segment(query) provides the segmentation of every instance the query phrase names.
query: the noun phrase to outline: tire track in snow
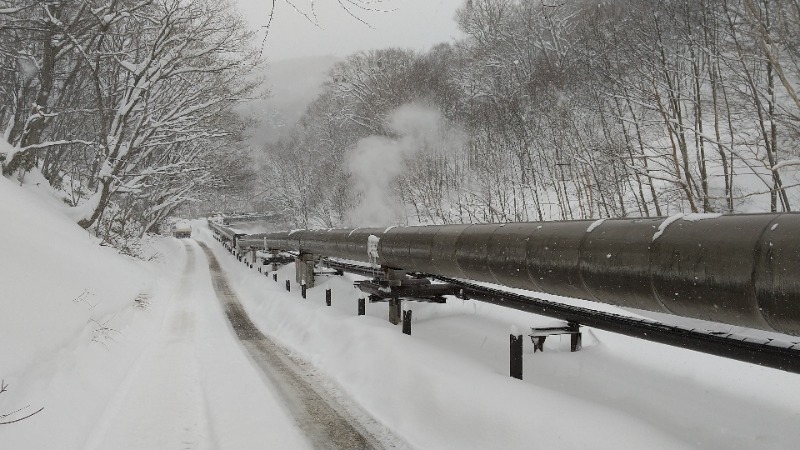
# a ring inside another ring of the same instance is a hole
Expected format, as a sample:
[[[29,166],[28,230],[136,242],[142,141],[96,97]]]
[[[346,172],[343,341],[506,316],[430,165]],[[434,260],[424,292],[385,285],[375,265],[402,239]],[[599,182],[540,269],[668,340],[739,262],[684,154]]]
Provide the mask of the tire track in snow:
[[[104,420],[98,427],[98,431],[90,439],[87,448],[100,449],[148,449],[153,448],[204,449],[217,447],[211,434],[206,414],[206,406],[198,383],[200,372],[194,353],[196,317],[191,295],[193,288],[191,280],[196,268],[196,250],[187,243],[183,243],[186,259],[177,288],[173,293],[160,330],[145,350],[117,395],[108,407]]]
[[[248,317],[210,248],[204,242],[198,242],[206,254],[214,288],[225,310],[233,329],[243,346],[260,369],[274,384],[296,422],[315,448],[324,449],[355,449],[384,448],[379,442],[358,424],[354,418],[342,412],[345,408],[335,404],[333,399],[324,399],[306,380],[294,361],[276,344],[260,332]]]

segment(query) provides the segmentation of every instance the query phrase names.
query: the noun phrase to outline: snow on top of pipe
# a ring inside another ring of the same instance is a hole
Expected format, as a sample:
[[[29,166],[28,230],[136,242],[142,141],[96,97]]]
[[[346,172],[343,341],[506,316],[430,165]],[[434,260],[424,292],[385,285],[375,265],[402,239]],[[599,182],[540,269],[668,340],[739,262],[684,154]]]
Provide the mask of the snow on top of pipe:
[[[590,225],[585,232],[590,233],[599,226],[607,219],[604,218],[600,218],[602,219],[597,220]]]
[[[669,225],[674,222],[684,217],[684,214],[680,213],[669,217],[662,222],[659,226],[658,229],[650,241],[653,242],[661,236]]]
[[[692,214],[687,214],[682,217],[682,220],[686,221],[693,222],[704,220],[713,219],[721,217],[724,214],[718,213],[690,213]]]

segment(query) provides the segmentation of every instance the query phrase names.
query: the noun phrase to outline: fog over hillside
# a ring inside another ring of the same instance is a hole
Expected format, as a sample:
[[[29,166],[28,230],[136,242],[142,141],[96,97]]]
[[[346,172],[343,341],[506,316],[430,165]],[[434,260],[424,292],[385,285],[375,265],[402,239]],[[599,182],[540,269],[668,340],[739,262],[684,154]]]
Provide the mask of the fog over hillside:
[[[257,149],[267,142],[274,142],[290,131],[300,118],[307,107],[320,92],[320,88],[330,68],[342,58],[328,56],[312,57],[284,60],[269,63],[263,73],[265,89],[269,89],[269,96],[263,99],[253,100],[242,105],[237,109],[241,115],[254,121],[249,130],[252,148]]]

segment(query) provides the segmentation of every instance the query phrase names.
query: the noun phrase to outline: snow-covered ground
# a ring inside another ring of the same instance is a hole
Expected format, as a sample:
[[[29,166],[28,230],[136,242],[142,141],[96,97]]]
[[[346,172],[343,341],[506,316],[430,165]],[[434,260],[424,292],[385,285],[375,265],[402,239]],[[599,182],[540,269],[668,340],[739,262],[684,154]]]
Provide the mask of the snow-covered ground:
[[[543,352],[534,354],[530,340],[526,344],[523,381],[508,378],[508,330],[552,323],[549,319],[472,301],[450,300],[447,305],[405,303],[414,313],[412,337],[388,323],[386,304],[367,304],[367,316],[357,317],[357,292],[349,277],[320,278],[303,301],[296,285],[291,293],[284,291],[284,280],[294,278],[291,265],[278,270],[279,282],[241,264],[223,250],[198,221],[194,236],[211,247],[255,325],[313,368],[309,371],[333,392],[348,397],[413,448],[702,448],[707,449],[794,448],[800,440],[800,376],[594,330],[586,330],[583,351],[569,353],[569,338],[550,337]],[[275,389],[243,351],[214,293],[205,256],[195,241],[156,237],[147,244],[153,261],[135,261],[100,246],[41,197],[0,177],[0,299],[0,376],[9,387],[0,397],[0,415],[31,405],[0,420],[16,419],[44,407],[40,413],[20,422],[0,426],[0,449],[306,448],[307,444],[275,393]],[[324,290],[333,290],[333,307],[325,307]]]

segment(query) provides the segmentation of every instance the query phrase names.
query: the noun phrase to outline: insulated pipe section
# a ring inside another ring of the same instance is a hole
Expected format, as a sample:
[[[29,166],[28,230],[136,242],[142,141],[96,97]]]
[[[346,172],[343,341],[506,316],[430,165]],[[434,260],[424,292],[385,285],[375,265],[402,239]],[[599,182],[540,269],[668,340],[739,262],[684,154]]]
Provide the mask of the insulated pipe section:
[[[234,247],[237,245],[237,242],[241,237],[246,236],[245,234],[233,229],[216,223],[212,221],[208,221],[209,227],[218,234],[224,239],[232,243]]]
[[[275,250],[286,250],[284,251],[298,250],[299,246],[298,231],[292,231],[288,232],[276,232],[252,234],[245,235],[239,239],[237,245],[239,250],[252,249]]]
[[[664,218],[626,219],[467,225],[453,225],[355,229],[309,230],[246,236],[238,241],[241,246],[278,250],[291,250],[325,256],[368,262],[367,244],[370,234],[380,238],[377,263],[389,267],[447,277],[475,280],[563,296],[579,298],[628,307],[796,335],[800,335],[800,213],[725,215],[694,214]]]
[[[301,230],[286,232],[277,232],[248,235],[240,239],[238,244],[240,249],[248,249],[252,248],[270,250],[296,251],[302,253],[309,253],[317,255],[332,256],[339,258],[365,262],[369,262],[368,253],[368,240],[370,235],[382,236],[385,231],[385,228],[357,228],[355,229]]]
[[[634,308],[796,335],[800,335],[800,215],[788,213],[720,216],[696,214],[669,218],[409,227],[389,229],[383,236],[379,244],[380,263],[386,266],[456,278],[463,278]]]

